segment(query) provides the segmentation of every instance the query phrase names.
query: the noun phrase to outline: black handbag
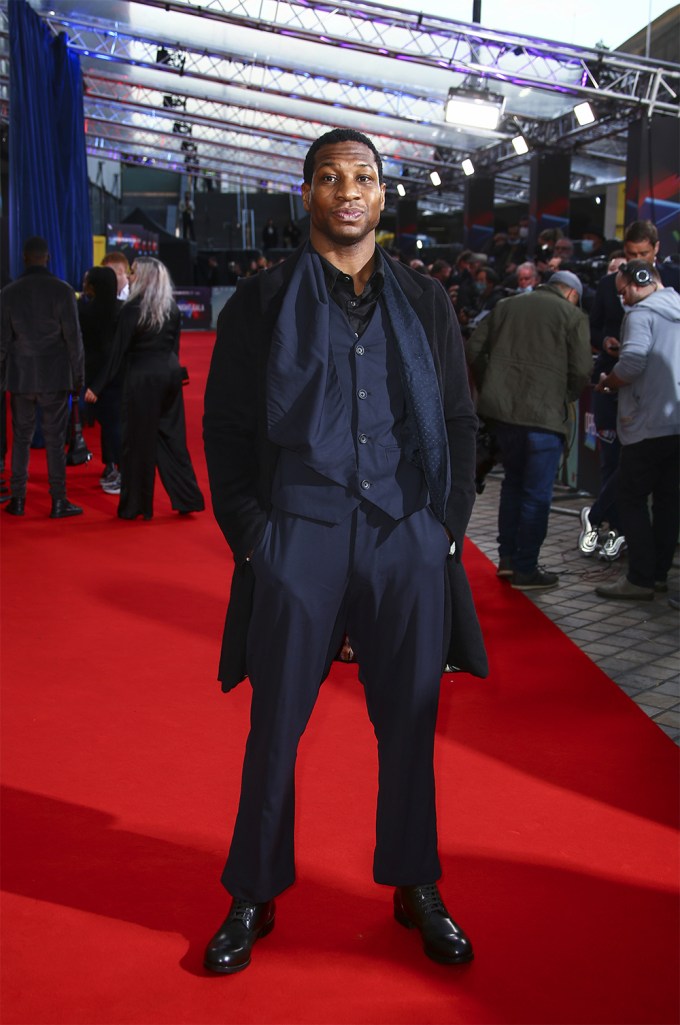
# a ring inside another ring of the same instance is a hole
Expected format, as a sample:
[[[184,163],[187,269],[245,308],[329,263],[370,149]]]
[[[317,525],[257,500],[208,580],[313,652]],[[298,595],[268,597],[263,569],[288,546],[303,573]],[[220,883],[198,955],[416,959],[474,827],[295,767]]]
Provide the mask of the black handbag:
[[[71,407],[71,431],[69,445],[66,458],[67,465],[81,465],[90,461],[93,457],[93,453],[89,450],[82,431],[77,397],[73,397]]]

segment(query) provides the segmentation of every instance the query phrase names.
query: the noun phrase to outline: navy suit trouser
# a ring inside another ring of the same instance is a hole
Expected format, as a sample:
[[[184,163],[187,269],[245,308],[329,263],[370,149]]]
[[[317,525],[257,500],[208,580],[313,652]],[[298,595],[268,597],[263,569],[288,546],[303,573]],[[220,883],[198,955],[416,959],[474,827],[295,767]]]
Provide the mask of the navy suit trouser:
[[[265,902],[289,886],[295,879],[294,846],[295,765],[298,745],[330,666],[329,655],[338,650],[346,630],[358,660],[369,714],[377,739],[379,768],[374,879],[393,886],[435,882],[441,874],[437,845],[433,753],[442,663],[445,569],[449,543],[444,527],[427,507],[397,522],[366,502],[339,524],[333,526],[275,510],[251,559],[256,581],[247,655],[252,692],[251,725],[244,761],[240,802],[231,846],[222,881],[231,895],[254,902]]]

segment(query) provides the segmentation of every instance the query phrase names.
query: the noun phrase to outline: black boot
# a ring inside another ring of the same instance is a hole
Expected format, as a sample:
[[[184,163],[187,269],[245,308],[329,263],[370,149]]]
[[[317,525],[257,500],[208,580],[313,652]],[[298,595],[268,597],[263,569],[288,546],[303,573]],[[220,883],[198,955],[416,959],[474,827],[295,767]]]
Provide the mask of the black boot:
[[[12,497],[7,506],[5,511],[10,514],[16,516],[23,516],[25,511],[25,497]]]
[[[263,903],[252,903],[234,898],[229,914],[219,930],[211,940],[205,952],[204,966],[215,973],[230,974],[244,969],[250,964],[252,947],[258,939],[267,935],[273,929],[275,922],[275,904],[274,900]]]
[[[394,914],[397,921],[407,928],[417,928],[421,935],[426,955],[435,961],[445,964],[453,964],[469,962],[473,959],[473,949],[470,941],[463,931],[451,918],[443,902],[436,883],[419,886],[397,887],[394,894]]]
[[[50,514],[50,518],[64,518],[83,514],[83,508],[69,502],[66,497],[52,500],[52,509]]]

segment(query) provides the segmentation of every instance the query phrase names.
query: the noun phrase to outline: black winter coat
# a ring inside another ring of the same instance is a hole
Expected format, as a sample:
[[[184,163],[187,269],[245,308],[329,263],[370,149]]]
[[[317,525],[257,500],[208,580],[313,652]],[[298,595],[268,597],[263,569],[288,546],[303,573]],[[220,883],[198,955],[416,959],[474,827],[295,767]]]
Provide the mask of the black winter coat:
[[[274,325],[302,246],[285,261],[268,271],[242,281],[218,318],[217,337],[205,393],[204,440],[215,517],[232,551],[235,564],[218,676],[226,692],[247,675],[246,644],[254,581],[253,572],[245,557],[262,535],[269,513],[273,477],[280,450],[268,440],[266,424],[266,370]],[[465,532],[475,497],[476,432],[477,421],[470,394],[462,340],[449,298],[438,282],[393,261],[390,265],[410,305],[421,322],[431,348],[442,397],[451,459],[451,489],[444,522],[457,544],[456,556],[447,560],[448,590],[442,665],[449,664],[478,676],[487,676],[488,668],[481,632],[461,558]]]

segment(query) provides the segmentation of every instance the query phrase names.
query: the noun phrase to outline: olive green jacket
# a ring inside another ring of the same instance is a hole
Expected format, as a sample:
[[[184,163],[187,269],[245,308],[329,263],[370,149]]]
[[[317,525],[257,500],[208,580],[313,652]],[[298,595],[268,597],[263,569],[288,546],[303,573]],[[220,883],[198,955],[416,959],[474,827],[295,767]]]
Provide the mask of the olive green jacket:
[[[548,284],[532,292],[510,297],[500,302],[478,326],[466,344],[466,358],[479,394],[477,408],[478,414],[484,419],[567,434],[568,404],[577,399],[589,380],[593,361],[587,316],[564,297],[559,288]]]

